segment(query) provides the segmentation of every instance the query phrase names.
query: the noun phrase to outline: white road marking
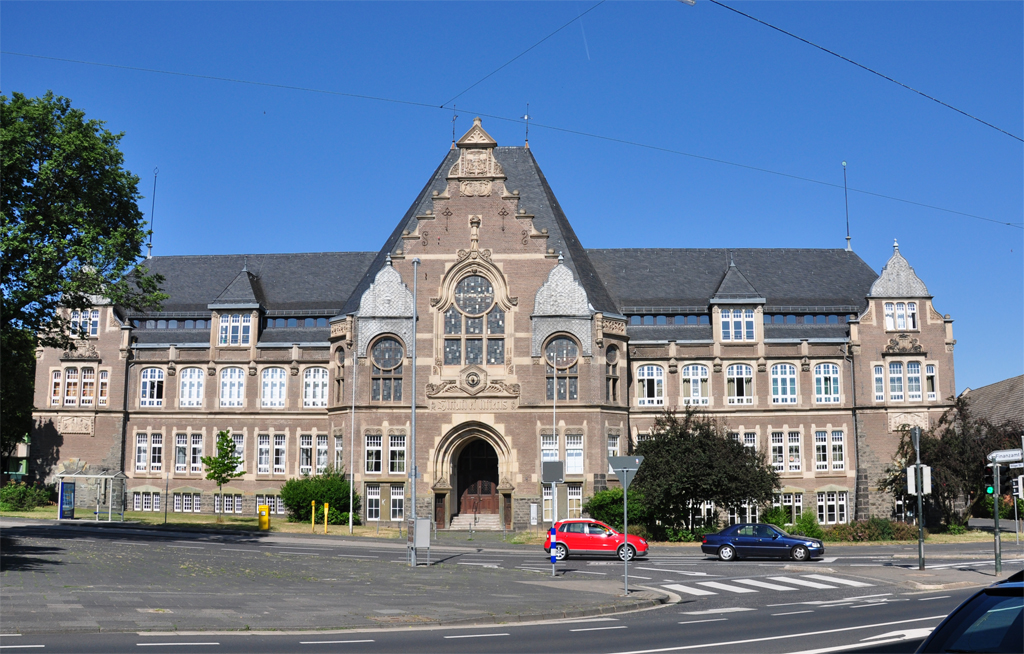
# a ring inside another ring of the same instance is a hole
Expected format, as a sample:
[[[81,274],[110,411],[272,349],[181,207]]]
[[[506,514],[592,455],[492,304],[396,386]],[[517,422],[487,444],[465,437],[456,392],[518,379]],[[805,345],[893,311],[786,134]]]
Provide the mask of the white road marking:
[[[26,648],[44,648],[46,645],[36,644],[31,645],[0,645],[0,649],[5,649]]]
[[[598,622],[617,621],[620,619],[616,618],[606,617],[597,618],[577,619],[561,621],[562,623],[566,624],[589,623]]]
[[[818,561],[825,563],[829,563],[834,562],[840,557],[824,557]]]
[[[484,567],[493,568],[498,568],[499,566],[495,564],[491,563],[486,563],[464,562],[461,561],[456,563],[459,565],[468,565]]]
[[[639,579],[650,580],[653,578],[649,577],[643,576],[632,574],[631,573],[630,578]]]
[[[298,551],[285,551],[284,550],[273,553],[284,554],[300,555],[313,556],[319,556],[319,553]]]
[[[892,593],[883,593],[864,596],[849,597],[834,600],[822,601],[811,601],[770,604],[765,606],[771,607],[788,606],[800,605],[823,606],[841,603],[850,603],[857,600],[890,596]]]
[[[781,616],[793,615],[798,614],[813,613],[813,610],[805,610],[803,611],[786,612],[782,613],[772,614],[771,613],[772,617]]]
[[[374,556],[361,555],[339,554],[335,556],[349,558],[367,558],[367,559],[371,558],[375,559],[380,557]]]
[[[490,633],[488,634],[476,634],[460,635],[444,636],[445,639],[458,639],[465,638],[488,637],[508,636],[511,634],[505,633]]]
[[[687,575],[694,576],[712,576],[707,573],[701,572],[666,569],[656,568],[637,566],[636,569],[648,571],[668,572]]]
[[[797,589],[752,579],[734,579],[733,582],[764,588],[771,590],[786,591],[792,591]]]
[[[604,630],[623,629],[628,627],[625,625],[616,625],[618,626],[594,627],[590,628],[586,628],[570,629],[569,632],[583,632]]]
[[[582,574],[599,575],[605,576],[609,573],[597,572],[593,571],[571,570],[566,571],[570,572]]]
[[[173,548],[177,548],[196,549],[204,549],[203,547],[195,546],[170,545],[166,547]]]
[[[751,589],[737,586],[733,586],[718,582],[696,582],[700,585],[709,587],[734,593],[755,593],[759,591]]]
[[[829,585],[797,578],[785,577],[769,577],[774,581],[809,587],[819,589],[834,589],[838,587]]]
[[[802,575],[807,578],[833,583],[843,584],[854,587],[871,587],[875,585],[872,584],[846,579],[824,575],[816,574],[810,575]]]
[[[137,643],[137,646],[218,646],[221,644],[217,642],[177,642],[173,643]]]
[[[942,599],[952,597],[950,596],[935,596],[933,597],[919,598],[919,601],[927,601],[931,600]]]
[[[300,644],[306,645],[309,644],[340,644],[363,643],[371,643],[376,641],[369,639],[363,640],[347,640],[325,641],[300,641],[299,645]]]
[[[714,619],[710,619],[691,621],[686,621],[677,623],[681,625],[691,624],[704,623],[722,621],[726,621],[728,618],[718,618]]]
[[[655,654],[663,652],[681,651],[762,642],[812,636],[888,626],[933,620],[945,619],[945,615],[934,616],[867,625],[862,625],[811,632],[781,635],[758,638],[712,643],[704,643],[663,648],[617,652],[612,654]],[[850,647],[844,646],[843,649]]]
[[[716,614],[740,612],[753,611],[758,610],[753,608],[732,607],[713,610],[698,611],[686,612],[681,612],[682,615],[709,615]]]
[[[867,603],[856,605],[849,607],[852,609],[869,607],[876,606],[883,606],[894,602],[905,601],[909,600],[901,600],[897,599],[895,600],[889,600],[871,601]]]
[[[710,595],[718,594],[711,591],[684,586],[677,584],[669,584],[662,586],[668,589],[699,596]]]

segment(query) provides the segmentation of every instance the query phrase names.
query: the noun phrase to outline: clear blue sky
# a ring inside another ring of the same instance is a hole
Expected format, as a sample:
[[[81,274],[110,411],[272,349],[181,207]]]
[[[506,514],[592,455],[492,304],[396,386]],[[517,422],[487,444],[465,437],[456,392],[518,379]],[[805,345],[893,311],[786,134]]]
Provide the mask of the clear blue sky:
[[[51,89],[124,136],[126,166],[142,178],[143,210],[149,217],[153,167],[160,167],[154,241],[156,254],[377,250],[450,146],[452,110],[437,107],[588,8],[595,2],[168,3],[0,2],[0,37],[4,51],[407,100],[424,106],[13,56],[0,55],[3,91],[37,95]],[[845,233],[842,189],[689,157],[547,129],[548,125],[627,140],[841,185],[845,159],[851,187],[1016,224],[1022,223],[1022,143],[920,96],[704,0],[693,7],[667,0],[656,2],[607,2],[457,99],[459,136],[479,113],[518,119],[530,104],[532,149],[586,247],[843,247]],[[733,6],[847,56],[1019,136],[1024,134],[1024,3],[1011,2],[734,2]],[[936,308],[955,318],[957,390],[989,384],[1024,371],[1024,273],[1021,229],[852,192],[849,201],[854,250],[877,271],[889,257],[894,238],[935,297]],[[502,145],[522,144],[522,124],[484,117],[484,126]]]

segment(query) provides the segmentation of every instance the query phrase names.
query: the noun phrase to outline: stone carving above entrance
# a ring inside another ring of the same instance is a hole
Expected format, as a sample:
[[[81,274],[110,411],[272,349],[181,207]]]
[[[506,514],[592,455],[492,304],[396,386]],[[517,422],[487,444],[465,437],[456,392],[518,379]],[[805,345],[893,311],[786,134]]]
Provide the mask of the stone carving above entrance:
[[[889,413],[889,431],[895,432],[912,427],[919,427],[925,430],[929,428],[928,413],[918,412],[911,413],[901,412],[899,413]]]
[[[93,431],[93,419],[90,417],[74,416],[61,416],[58,429],[61,434],[83,434],[92,435]]]

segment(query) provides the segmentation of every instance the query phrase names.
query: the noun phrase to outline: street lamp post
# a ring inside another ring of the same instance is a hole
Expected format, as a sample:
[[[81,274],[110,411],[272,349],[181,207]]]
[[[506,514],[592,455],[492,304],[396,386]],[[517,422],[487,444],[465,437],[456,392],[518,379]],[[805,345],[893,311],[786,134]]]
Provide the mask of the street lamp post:
[[[418,473],[416,449],[416,421],[417,387],[416,379],[417,361],[416,357],[417,349],[417,311],[418,291],[417,287],[418,275],[418,268],[421,262],[419,258],[414,258],[412,262],[413,268],[413,296],[411,350],[412,363],[411,368],[411,383],[412,389],[411,398],[411,422],[410,426],[411,438],[411,494],[413,535],[410,561],[413,568],[417,567],[416,536],[415,531],[417,527],[417,481]]]

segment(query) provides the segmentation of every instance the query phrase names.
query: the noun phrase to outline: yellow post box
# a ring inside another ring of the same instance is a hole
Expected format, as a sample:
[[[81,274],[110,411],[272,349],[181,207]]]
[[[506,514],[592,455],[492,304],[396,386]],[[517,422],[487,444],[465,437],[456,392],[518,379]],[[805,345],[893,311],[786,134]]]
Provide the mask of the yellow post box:
[[[266,531],[270,529],[270,513],[268,505],[259,505],[258,510],[259,530]]]
[[[327,530],[328,521],[329,503],[324,503],[324,532],[325,536],[328,533]]]

